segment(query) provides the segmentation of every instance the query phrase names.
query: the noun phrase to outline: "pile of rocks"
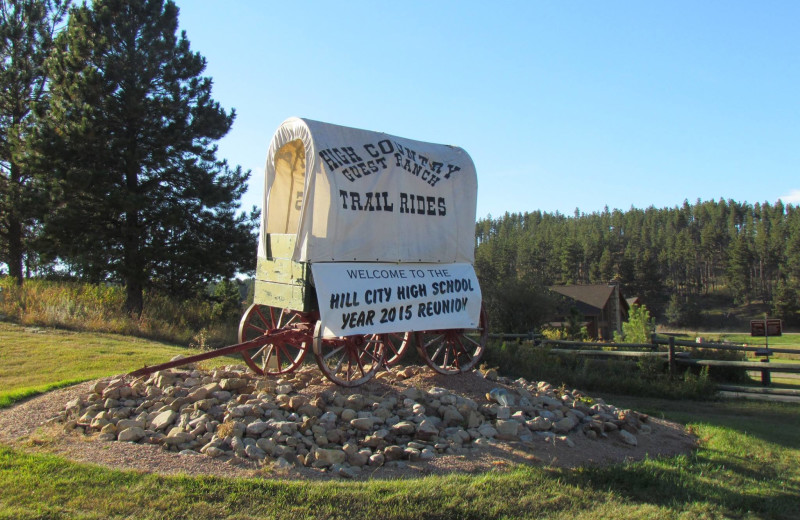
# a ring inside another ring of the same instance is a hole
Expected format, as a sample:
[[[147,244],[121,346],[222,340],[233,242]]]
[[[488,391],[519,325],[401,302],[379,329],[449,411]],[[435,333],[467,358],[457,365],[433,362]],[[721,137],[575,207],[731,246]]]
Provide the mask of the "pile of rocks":
[[[156,372],[148,378],[131,379],[122,376],[96,381],[88,395],[72,400],[53,421],[63,422],[66,430],[96,435],[99,440],[157,444],[169,450],[237,461],[245,459],[286,467],[301,466],[336,472],[344,477],[357,476],[363,467],[402,466],[408,461],[433,459],[439,454],[464,454],[499,442],[532,443],[547,440],[573,446],[571,435],[584,435],[593,439],[617,438],[628,444],[637,445],[636,435],[650,432],[647,415],[619,409],[576,392],[519,379],[515,381],[497,377],[494,371],[461,377],[482,377],[491,390],[484,395],[467,395],[437,387],[425,388],[399,384],[427,368],[411,366],[383,374],[365,389],[345,389],[328,384],[315,368],[304,368],[279,380],[254,377],[245,367],[231,366],[216,370],[178,369]]]

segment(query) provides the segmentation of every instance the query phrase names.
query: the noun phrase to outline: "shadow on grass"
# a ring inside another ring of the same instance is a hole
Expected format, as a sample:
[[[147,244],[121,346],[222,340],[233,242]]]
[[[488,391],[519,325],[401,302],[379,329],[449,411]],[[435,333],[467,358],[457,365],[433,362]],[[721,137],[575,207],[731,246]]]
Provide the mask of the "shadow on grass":
[[[682,401],[611,395],[605,395],[604,399],[615,406],[634,409],[640,412],[680,423],[686,425],[707,425],[727,428],[785,448],[795,449],[800,448],[800,405],[789,403],[778,403],[742,400],[708,401]]]
[[[59,388],[65,387],[84,382],[89,379],[81,378],[61,381],[54,383],[35,387],[23,388],[5,392],[0,392],[0,409],[6,408],[31,398]]]
[[[796,479],[782,475],[766,466],[756,467],[751,463],[733,462],[729,456],[722,460],[705,456],[704,449],[699,454],[663,460],[647,460],[627,466],[596,467],[577,470],[551,470],[561,481],[582,489],[592,489],[598,492],[615,494],[627,501],[678,508],[684,505],[695,503],[705,503],[722,509],[726,516],[738,517],[745,514],[754,513],[772,518],[795,518],[800,510],[800,487]]]

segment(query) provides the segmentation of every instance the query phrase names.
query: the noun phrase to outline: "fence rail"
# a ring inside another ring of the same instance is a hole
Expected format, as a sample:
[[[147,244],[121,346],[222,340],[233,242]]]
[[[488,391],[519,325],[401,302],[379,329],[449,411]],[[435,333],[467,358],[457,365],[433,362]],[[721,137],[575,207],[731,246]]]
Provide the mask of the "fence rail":
[[[800,354],[800,349],[776,348],[769,348],[754,346],[735,345],[724,343],[700,343],[676,339],[672,336],[661,338],[654,334],[651,343],[617,343],[587,342],[545,339],[535,334],[514,334],[496,333],[489,336],[496,339],[510,339],[521,341],[525,340],[537,342],[542,346],[551,346],[549,352],[559,355],[593,356],[615,358],[664,358],[669,365],[669,371],[672,376],[677,375],[678,365],[691,366],[725,367],[742,368],[753,371],[760,371],[762,386],[771,385],[771,373],[800,373],[800,364],[780,363],[770,362],[770,356],[777,353]],[[751,352],[761,357],[760,361],[733,361],[690,358],[690,352],[678,350],[677,347],[688,348],[701,351],[705,349],[729,351]],[[586,347],[603,347],[600,350]]]

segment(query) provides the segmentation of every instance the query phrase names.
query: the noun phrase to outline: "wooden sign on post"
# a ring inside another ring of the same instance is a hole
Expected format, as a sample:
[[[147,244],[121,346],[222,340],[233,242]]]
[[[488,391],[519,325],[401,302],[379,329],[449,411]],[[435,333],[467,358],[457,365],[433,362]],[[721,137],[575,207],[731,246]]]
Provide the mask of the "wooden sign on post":
[[[782,321],[779,319],[765,319],[763,320],[751,320],[751,336],[782,336]]]

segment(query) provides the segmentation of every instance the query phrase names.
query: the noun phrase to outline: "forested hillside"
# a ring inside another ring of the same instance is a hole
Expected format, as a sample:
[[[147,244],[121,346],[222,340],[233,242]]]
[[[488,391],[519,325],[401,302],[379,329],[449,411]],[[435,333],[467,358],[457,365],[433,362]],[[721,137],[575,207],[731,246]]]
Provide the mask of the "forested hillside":
[[[697,324],[699,305],[712,296],[732,306],[755,302],[767,305],[772,315],[783,318],[788,324],[797,323],[800,278],[800,207],[780,203],[750,204],[721,200],[685,202],[679,207],[604,211],[587,214],[576,211],[573,216],[536,211],[479,220],[476,227],[476,265],[495,330],[524,330],[537,326],[544,318],[548,304],[543,287],[554,284],[604,283],[618,278],[626,296],[639,296],[648,307],[655,310],[660,322],[670,322],[675,325]]]

